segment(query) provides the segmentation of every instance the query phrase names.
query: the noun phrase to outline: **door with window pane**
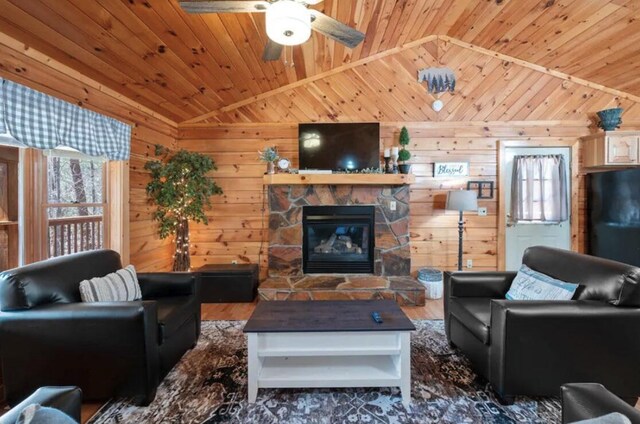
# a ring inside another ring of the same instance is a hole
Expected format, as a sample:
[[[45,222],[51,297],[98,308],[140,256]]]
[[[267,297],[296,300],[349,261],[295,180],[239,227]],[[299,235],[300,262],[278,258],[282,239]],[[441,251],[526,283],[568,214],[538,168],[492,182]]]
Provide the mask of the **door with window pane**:
[[[107,205],[106,198],[106,167],[104,161],[71,151],[66,150],[47,152],[45,156],[46,166],[46,202],[44,206],[47,223],[47,239],[46,248],[48,257],[58,256],[106,247],[108,243],[105,218]]]
[[[570,182],[571,150],[567,147],[541,148],[517,147],[507,147],[505,151],[505,170],[501,177],[505,195],[506,228],[505,233],[505,270],[514,271],[518,270],[522,262],[522,255],[528,247],[538,245],[567,249],[571,249],[570,200],[569,195],[571,191]],[[529,158],[533,165],[529,172],[520,173],[518,178],[513,173],[516,157]],[[559,190],[558,175],[553,173],[558,170],[558,155],[563,158],[562,174],[565,186],[564,190]]]

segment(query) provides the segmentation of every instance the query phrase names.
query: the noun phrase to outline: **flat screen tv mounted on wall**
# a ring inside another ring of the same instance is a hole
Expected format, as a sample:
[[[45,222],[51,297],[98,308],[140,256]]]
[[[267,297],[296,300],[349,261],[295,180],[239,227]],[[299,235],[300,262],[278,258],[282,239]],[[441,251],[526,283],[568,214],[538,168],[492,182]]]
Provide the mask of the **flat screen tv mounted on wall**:
[[[299,161],[301,170],[311,170],[352,171],[380,167],[380,123],[306,123],[299,125]]]

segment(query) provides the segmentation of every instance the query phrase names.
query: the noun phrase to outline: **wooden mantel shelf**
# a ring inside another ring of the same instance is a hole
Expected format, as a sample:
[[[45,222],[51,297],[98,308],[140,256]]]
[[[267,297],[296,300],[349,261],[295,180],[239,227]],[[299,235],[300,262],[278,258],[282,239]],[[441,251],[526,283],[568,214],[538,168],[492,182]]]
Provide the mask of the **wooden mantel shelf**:
[[[298,174],[283,174],[264,175],[263,180],[264,185],[398,185],[411,184],[415,182],[415,176],[411,174],[306,174],[302,175]]]

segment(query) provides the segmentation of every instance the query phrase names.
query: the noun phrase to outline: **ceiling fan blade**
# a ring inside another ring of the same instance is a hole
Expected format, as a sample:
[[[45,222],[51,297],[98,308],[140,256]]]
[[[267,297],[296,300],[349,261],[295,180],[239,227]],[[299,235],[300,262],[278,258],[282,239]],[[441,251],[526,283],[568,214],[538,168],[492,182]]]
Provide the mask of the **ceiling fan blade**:
[[[265,12],[269,4],[267,1],[252,1],[217,0],[213,1],[184,1],[180,2],[180,5],[185,12],[193,14],[210,13],[246,13]]]
[[[263,52],[262,59],[264,61],[272,61],[279,60],[284,46],[269,39],[267,43]]]
[[[355,29],[350,27],[343,23],[316,10],[311,10],[312,20],[312,28],[326,36],[335,40],[351,48],[354,48],[364,40],[365,34]]]

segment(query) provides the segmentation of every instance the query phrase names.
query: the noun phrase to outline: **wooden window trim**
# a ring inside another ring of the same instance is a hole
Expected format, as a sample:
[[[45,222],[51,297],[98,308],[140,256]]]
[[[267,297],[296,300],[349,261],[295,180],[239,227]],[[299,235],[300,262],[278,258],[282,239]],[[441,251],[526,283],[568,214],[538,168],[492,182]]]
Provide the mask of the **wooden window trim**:
[[[23,236],[22,241],[24,256],[24,265],[42,260],[47,257],[46,251],[46,247],[44,242],[46,234],[46,222],[41,205],[41,200],[45,196],[44,191],[46,188],[46,169],[43,165],[43,157],[42,152],[36,149],[28,148],[21,150],[21,160],[23,164],[23,170],[21,182],[23,189],[22,210],[21,217],[23,225]]]
[[[129,209],[129,161],[111,161],[107,163],[109,177],[107,180],[107,194],[109,201],[109,212],[105,213],[105,217],[108,221],[109,228],[108,233],[110,248],[120,253],[123,266],[129,265],[130,261]]]
[[[6,238],[7,244],[5,247],[7,251],[6,262],[1,270],[12,268],[18,266],[21,255],[19,248],[19,239],[20,235],[19,220],[19,188],[18,184],[20,165],[19,150],[16,148],[0,146],[0,167],[4,167],[4,181],[0,181],[0,194],[2,205],[0,213],[0,232],[4,233]]]

